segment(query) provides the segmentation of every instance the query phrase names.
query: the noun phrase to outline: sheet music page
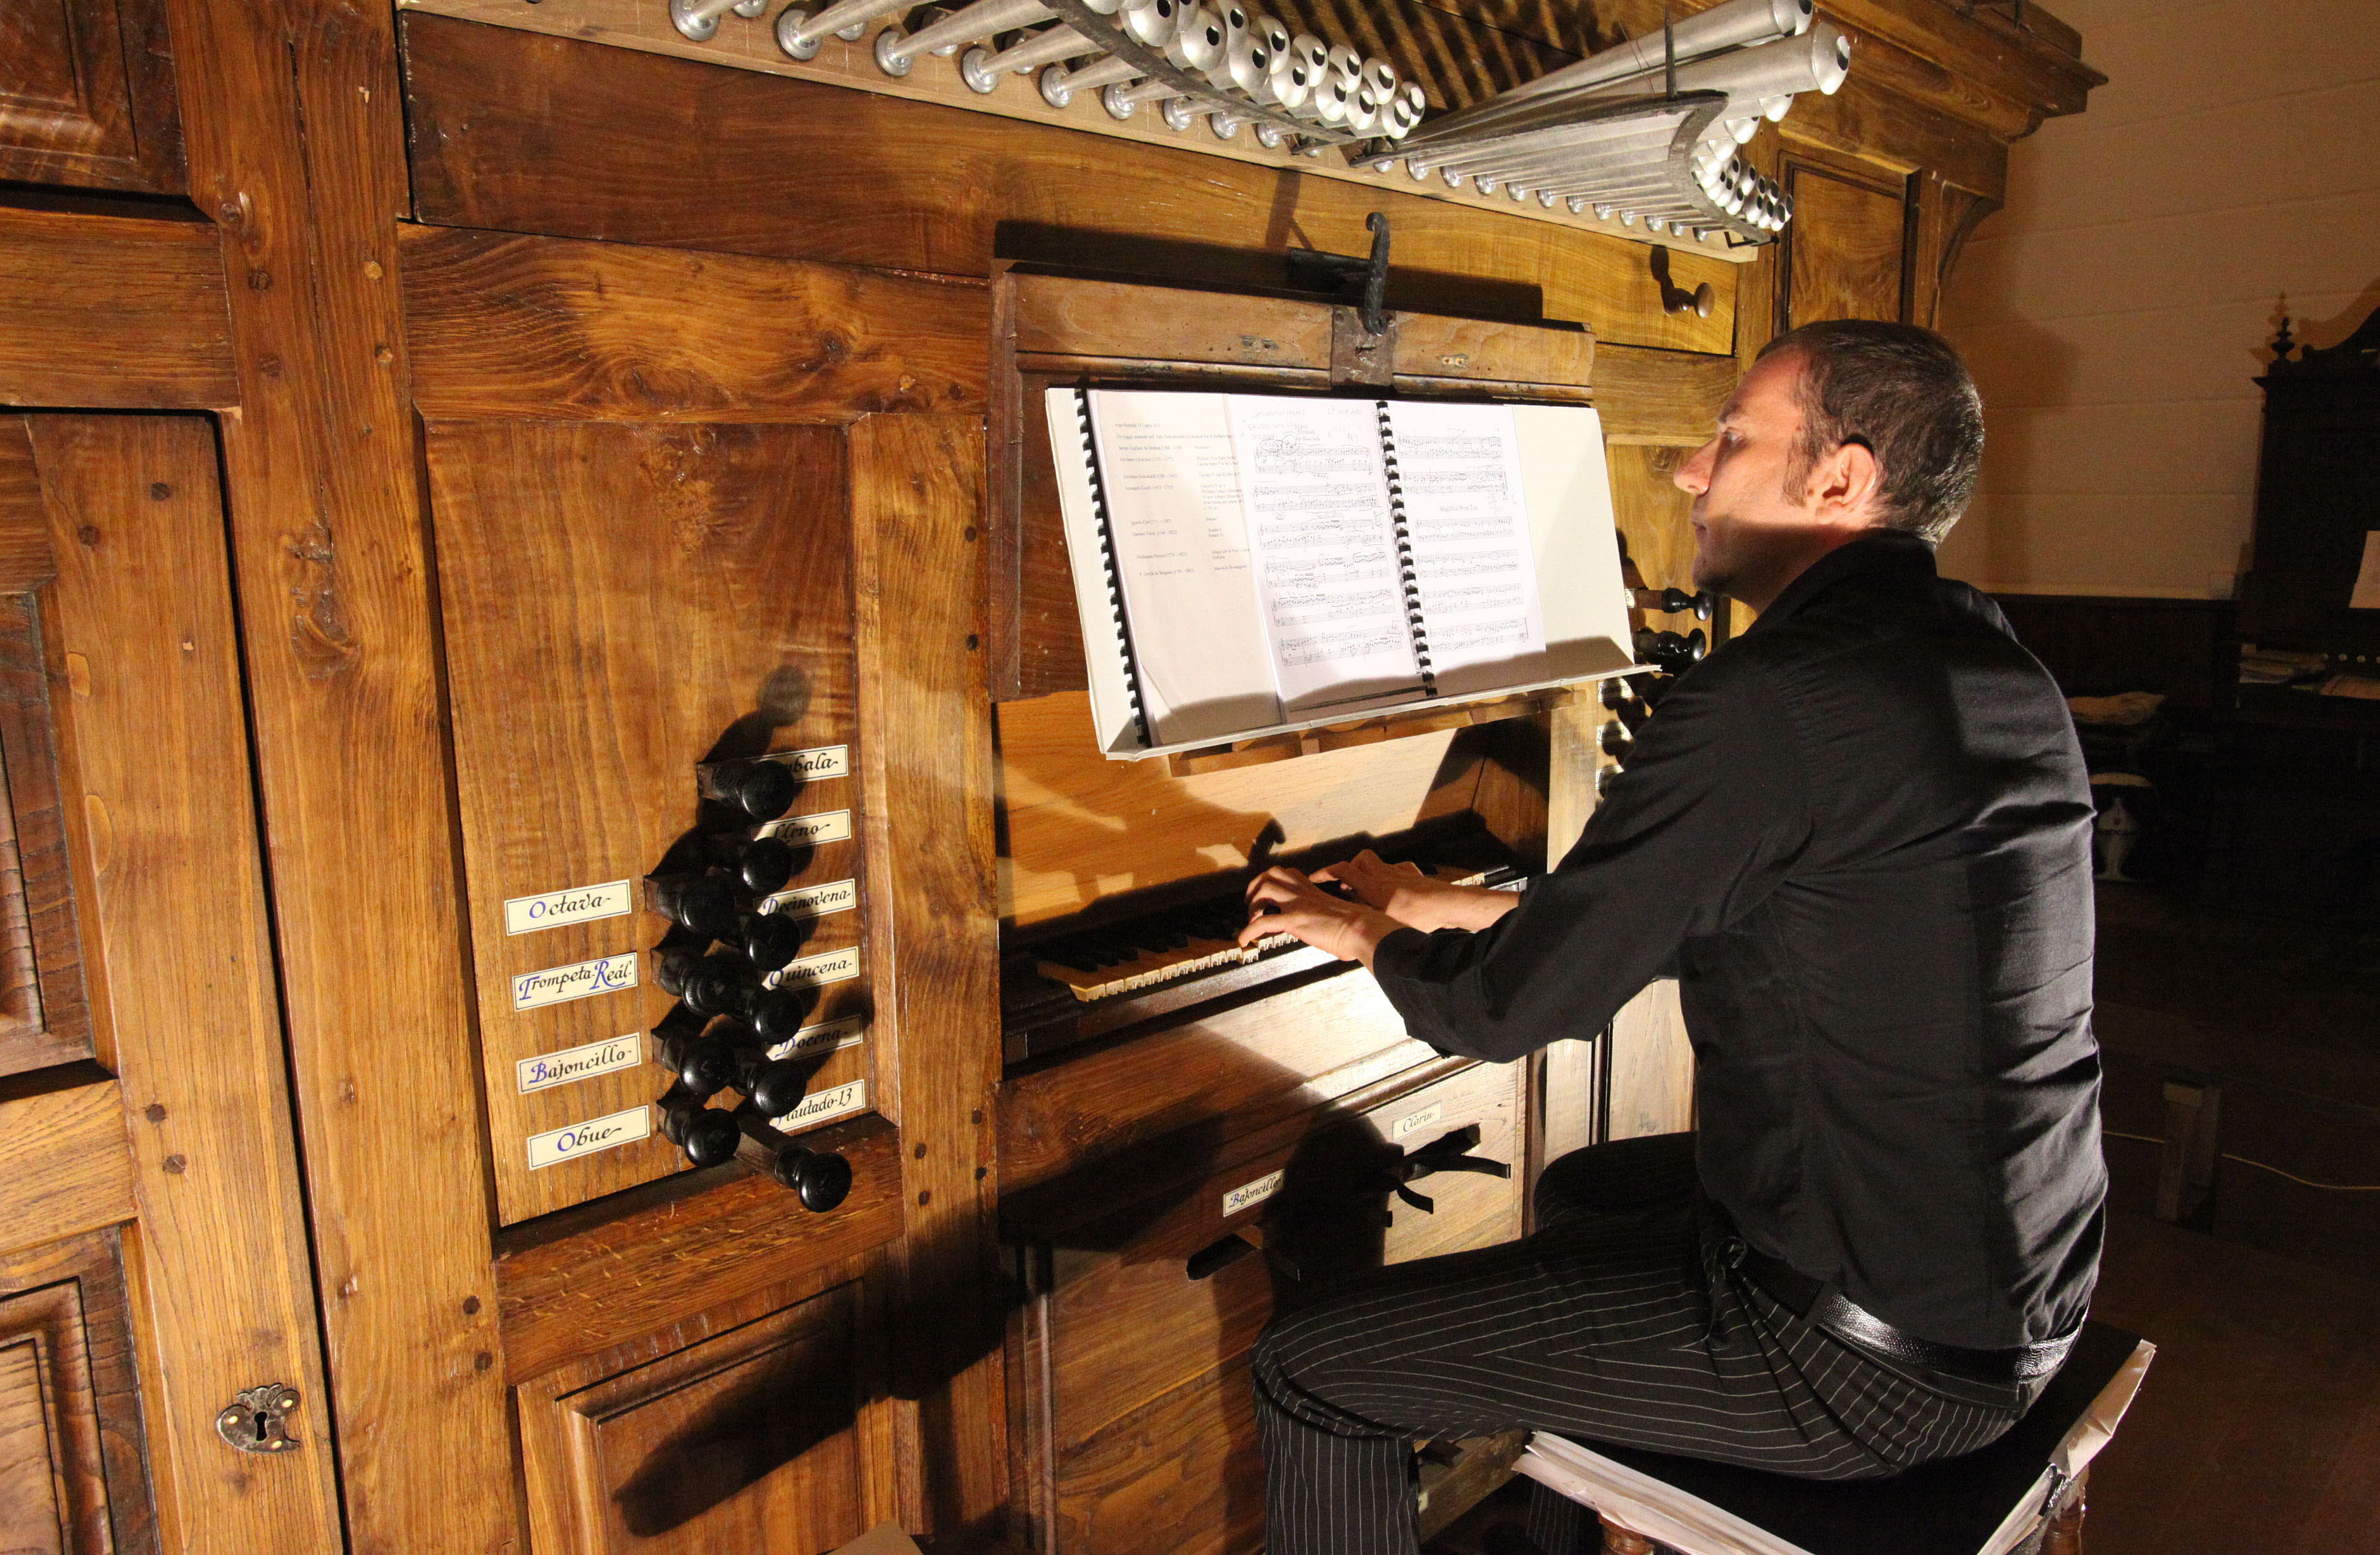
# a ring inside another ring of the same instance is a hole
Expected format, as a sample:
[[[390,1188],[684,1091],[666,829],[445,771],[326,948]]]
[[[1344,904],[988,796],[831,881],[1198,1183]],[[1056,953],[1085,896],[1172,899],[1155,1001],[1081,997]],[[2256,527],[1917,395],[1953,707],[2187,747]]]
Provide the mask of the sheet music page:
[[[1548,661],[1513,414],[1504,406],[1388,401],[1396,471],[1431,665],[1441,693],[1453,695],[1543,680],[1548,676]]]
[[[1226,737],[1282,721],[1243,509],[1227,395],[1149,391],[1090,391],[1091,417],[1119,577],[1153,741],[1159,745]]]
[[[1271,648],[1276,684],[1286,713],[1414,691],[1421,686],[1394,545],[1376,405],[1371,401],[1230,395],[1232,433],[1257,565],[1257,595]]]

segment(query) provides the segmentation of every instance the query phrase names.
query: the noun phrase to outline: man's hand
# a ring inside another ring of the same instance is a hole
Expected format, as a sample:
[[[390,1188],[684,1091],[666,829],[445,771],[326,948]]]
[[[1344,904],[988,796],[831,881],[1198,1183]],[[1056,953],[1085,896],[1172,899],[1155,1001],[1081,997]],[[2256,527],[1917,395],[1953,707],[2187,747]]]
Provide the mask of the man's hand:
[[[1378,942],[1403,925],[1385,913],[1362,903],[1329,894],[1297,870],[1275,866],[1250,882],[1246,894],[1251,918],[1237,939],[1244,948],[1270,934],[1287,933],[1342,960],[1357,961],[1370,968]]]
[[[1428,931],[1443,929],[1481,929],[1495,922],[1519,903],[1514,893],[1440,882],[1411,864],[1389,865],[1367,848],[1348,861],[1315,871],[1313,881],[1337,882],[1366,905],[1383,911],[1401,925]]]

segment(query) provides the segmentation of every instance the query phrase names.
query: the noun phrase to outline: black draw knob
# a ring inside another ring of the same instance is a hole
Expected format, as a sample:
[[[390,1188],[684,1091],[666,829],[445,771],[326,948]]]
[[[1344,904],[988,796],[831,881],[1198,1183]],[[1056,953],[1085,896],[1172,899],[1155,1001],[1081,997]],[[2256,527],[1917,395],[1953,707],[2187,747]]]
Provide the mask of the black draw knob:
[[[773,761],[727,761],[700,768],[698,787],[703,797],[722,803],[756,821],[772,820],[783,815],[793,803],[800,782],[788,764]]]
[[[649,881],[651,907],[683,929],[707,942],[733,937],[736,923],[736,903],[726,876],[704,872],[652,878]]]
[[[764,1043],[771,1048],[795,1039],[813,1008],[816,995],[808,990],[783,986],[762,991],[750,1002],[747,1018]]]
[[[723,832],[710,839],[710,855],[744,891],[763,898],[783,889],[791,880],[797,863],[793,848],[776,837],[748,838]]]
[[[742,940],[745,954],[754,967],[763,972],[779,970],[794,959],[808,933],[807,924],[780,914],[756,915],[743,922]]]
[[[1641,630],[1635,634],[1633,645],[1639,662],[1650,664],[1670,674],[1682,674],[1705,657],[1707,651],[1707,640],[1704,632],[1697,628],[1683,636],[1669,631]]]
[[[848,1161],[839,1154],[808,1150],[790,1144],[778,1154],[771,1174],[781,1184],[793,1190],[805,1209],[817,1213],[831,1210],[846,1200],[854,1177]]]
[[[778,1119],[795,1110],[806,1093],[809,1066],[792,1060],[768,1060],[764,1058],[744,1066],[735,1083],[764,1118]]]
[[[729,1014],[743,1014],[753,998],[754,980],[750,964],[741,956],[722,953],[698,956],[686,952],[674,952],[662,956],[657,979],[665,991],[684,1002],[694,1013],[708,1017]]]
[[[721,1037],[698,1034],[664,1039],[661,1048],[662,1064],[674,1073],[677,1085],[693,1097],[706,1099],[735,1083],[740,1068],[739,1056],[733,1043]]]
[[[732,1113],[716,1109],[698,1106],[680,1106],[668,1109],[664,1113],[662,1132],[672,1142],[677,1144],[689,1162],[698,1168],[720,1165],[735,1158],[743,1132]]]

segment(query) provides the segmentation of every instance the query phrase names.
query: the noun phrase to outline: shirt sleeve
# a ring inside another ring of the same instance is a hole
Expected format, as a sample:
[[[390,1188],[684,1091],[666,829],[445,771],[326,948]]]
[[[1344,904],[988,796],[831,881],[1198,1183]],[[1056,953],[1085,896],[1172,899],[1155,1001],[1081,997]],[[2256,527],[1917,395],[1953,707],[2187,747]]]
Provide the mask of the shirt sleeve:
[[[1551,873],[1533,882],[1516,907],[1486,931],[1399,929],[1378,946],[1374,972],[1412,1034],[1443,1051],[1497,1061],[1513,1061],[1556,1039],[1591,1037],[1673,959],[1686,940],[1721,929],[1771,893],[1809,834],[1807,795],[1788,719],[1764,677],[1739,654],[1717,656],[1673,684],[1640,733],[1625,771],[1609,789],[1574,847]]]

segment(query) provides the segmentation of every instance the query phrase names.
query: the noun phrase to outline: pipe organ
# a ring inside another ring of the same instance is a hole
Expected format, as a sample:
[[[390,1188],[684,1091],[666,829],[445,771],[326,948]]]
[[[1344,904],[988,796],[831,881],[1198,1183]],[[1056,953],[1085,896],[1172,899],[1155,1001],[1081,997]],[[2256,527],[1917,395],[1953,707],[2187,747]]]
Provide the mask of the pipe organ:
[[[2006,147],[2094,81],[2054,18],[1921,0],[1750,0],[1485,16],[1319,0],[980,0],[950,11],[874,0],[419,0],[358,6],[123,3],[23,37],[67,94],[1,121],[0,381],[0,579],[14,699],[1,723],[24,966],[0,1012],[0,1131],[49,1162],[0,1191],[0,1337],[38,1330],[67,1385],[0,1374],[0,1404],[91,1451],[32,1479],[0,1470],[0,1519],[56,1516],[62,1549],[297,1549],[828,1551],[890,1522],[942,1549],[1243,1553],[1263,1542],[1247,1355],[1268,1317],[1363,1270],[1522,1235],[1536,1169],[1582,1144],[1690,1125],[1691,1058],[1668,986],[1518,1065],[1447,1058],[1408,1036],[1366,975],[1281,937],[1238,947],[1246,880],[1373,848],[1461,881],[1516,886],[1567,847],[1668,685],[1742,625],[1693,583],[1686,498],[1670,483],[1753,350],[1781,327],[1843,313],[1927,322],[1960,242],[2000,198]],[[1390,713],[1123,762],[1098,750],[1040,392],[1072,384],[1593,406],[1601,415],[1639,669],[1621,680]],[[1443,1526],[1500,1481],[1511,1442],[1432,1443],[1415,1468],[1423,1525]],[[204,817],[139,781],[143,737],[211,783]],[[247,977],[237,1020],[167,995],[224,986]],[[180,886],[154,857],[208,859],[215,892]]]

